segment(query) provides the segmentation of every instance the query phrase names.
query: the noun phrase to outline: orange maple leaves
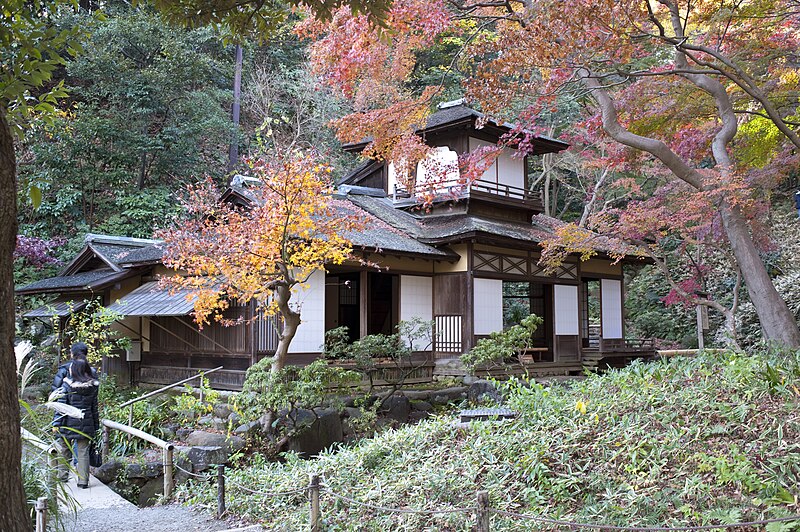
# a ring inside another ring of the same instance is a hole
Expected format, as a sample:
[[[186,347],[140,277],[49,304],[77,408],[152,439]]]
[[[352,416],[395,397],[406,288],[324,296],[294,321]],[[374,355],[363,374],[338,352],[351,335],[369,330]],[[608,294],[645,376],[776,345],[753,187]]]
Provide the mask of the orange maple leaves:
[[[220,202],[220,192],[210,179],[198,186],[191,187],[184,202],[188,216],[159,235],[165,242],[164,264],[184,274],[167,278],[162,282],[172,287],[189,288],[195,297],[195,319],[201,325],[213,317],[218,320],[230,301],[246,302],[255,300],[270,314],[278,311],[273,295],[280,288],[291,290],[305,282],[314,271],[322,269],[329,264],[341,264],[351,255],[352,247],[345,234],[358,228],[360,220],[335,208],[331,198],[330,168],[309,155],[297,153],[285,159],[255,159],[247,161],[251,174],[259,181],[251,187],[232,188],[230,192],[246,202]]]

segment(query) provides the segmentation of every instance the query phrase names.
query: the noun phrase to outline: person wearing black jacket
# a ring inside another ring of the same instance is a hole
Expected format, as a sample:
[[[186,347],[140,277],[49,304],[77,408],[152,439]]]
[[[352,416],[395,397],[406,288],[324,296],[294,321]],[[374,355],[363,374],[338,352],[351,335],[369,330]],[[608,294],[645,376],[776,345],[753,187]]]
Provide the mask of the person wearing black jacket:
[[[53,380],[51,387],[51,392],[61,388],[64,379],[69,373],[69,369],[73,361],[77,359],[87,360],[88,346],[83,342],[77,342],[70,348],[71,355],[71,359],[59,366]],[[93,367],[91,370],[94,379],[97,379],[97,372]]]
[[[98,394],[100,382],[94,377],[92,369],[85,360],[79,358],[73,360],[69,368],[69,374],[63,380],[61,387],[62,393],[57,401],[80,409],[83,413],[83,418],[70,417],[62,414],[55,414],[53,425],[60,435],[56,442],[57,449],[65,459],[60,466],[59,475],[62,480],[67,480],[66,463],[73,451],[73,447],[77,447],[78,472],[77,485],[81,488],[88,488],[89,474],[89,451],[91,440],[99,429]]]

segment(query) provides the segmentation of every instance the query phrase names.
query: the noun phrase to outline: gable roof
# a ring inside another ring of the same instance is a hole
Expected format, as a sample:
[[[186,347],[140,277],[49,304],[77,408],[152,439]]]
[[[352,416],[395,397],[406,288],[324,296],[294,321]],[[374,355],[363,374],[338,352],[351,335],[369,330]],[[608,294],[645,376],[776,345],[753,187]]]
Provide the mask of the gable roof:
[[[88,233],[85,238],[84,248],[62,269],[59,275],[64,276],[75,274],[80,272],[82,268],[96,259],[118,273],[124,269],[120,262],[131,251],[150,246],[158,242],[156,240]]]
[[[457,100],[458,101],[440,104],[437,111],[428,116],[425,127],[418,129],[416,133],[422,135],[439,131],[463,125],[468,125],[474,128],[478,119],[486,119],[486,115],[472,108]],[[532,154],[537,154],[561,151],[569,147],[568,143],[544,135],[533,135],[535,143],[540,146],[542,150],[535,150]],[[517,128],[514,124],[488,119],[486,125],[498,129],[504,134]],[[342,146],[345,151],[354,152],[361,152],[373,138],[368,138],[356,143],[349,143]],[[352,171],[345,180],[351,179]]]

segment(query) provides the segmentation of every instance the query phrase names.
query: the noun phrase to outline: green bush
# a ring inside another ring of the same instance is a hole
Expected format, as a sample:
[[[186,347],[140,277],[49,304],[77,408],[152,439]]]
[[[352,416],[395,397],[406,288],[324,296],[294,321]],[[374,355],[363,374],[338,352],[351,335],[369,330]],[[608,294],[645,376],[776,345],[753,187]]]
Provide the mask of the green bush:
[[[330,388],[336,386],[347,386],[360,380],[360,375],[355,372],[331,366],[323,359],[317,360],[306,366],[287,366],[277,372],[271,371],[272,358],[264,358],[248,369],[241,393],[233,399],[234,408],[246,419],[256,419],[269,412],[276,414],[282,410],[290,413],[299,408],[309,409],[322,405]]]
[[[533,345],[533,334],[543,322],[542,318],[532,314],[522,320],[519,325],[514,325],[503,331],[491,333],[490,338],[480,339],[474,348],[460,357],[468,371],[473,372],[480,367],[502,366],[514,357],[518,357],[526,349]]]

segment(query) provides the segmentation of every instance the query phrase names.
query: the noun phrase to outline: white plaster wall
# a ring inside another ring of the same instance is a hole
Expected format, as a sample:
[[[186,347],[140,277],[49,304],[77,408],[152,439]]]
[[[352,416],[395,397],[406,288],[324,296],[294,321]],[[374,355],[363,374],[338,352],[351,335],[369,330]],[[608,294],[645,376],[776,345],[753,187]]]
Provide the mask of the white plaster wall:
[[[554,285],[554,331],[555,335],[579,335],[578,289],[578,286],[564,285]]]
[[[474,281],[474,334],[479,335],[486,335],[503,329],[502,280],[482,279],[476,278]]]
[[[387,166],[387,194],[391,196],[395,193],[395,187],[398,183],[394,162],[389,162]]]
[[[300,310],[301,322],[296,334],[289,347],[289,353],[316,353],[321,352],[321,347],[324,342],[325,320],[325,272],[316,270],[310,277],[305,288],[300,289],[293,293],[291,305],[295,308]]]
[[[405,275],[400,275],[400,320],[410,320],[414,318],[419,318],[426,321],[431,321],[433,318],[432,281],[431,277]],[[417,339],[414,344],[414,350],[420,350],[427,348],[429,343],[427,339]]]
[[[602,337],[606,339],[618,339],[623,337],[622,286],[621,281],[617,280],[601,279],[601,299]]]
[[[492,165],[487,170],[482,176],[481,179],[489,182],[509,185],[521,188],[525,187],[524,170],[524,158],[520,157],[515,157],[517,150],[509,148],[504,148]],[[471,137],[469,140],[469,148],[471,152],[478,148],[488,146],[496,146],[493,143]]]
[[[498,184],[504,184],[520,188],[524,188],[524,158],[515,156],[517,150],[505,148],[498,158],[497,163],[499,168],[498,175]]]
[[[494,183],[497,183],[497,159],[491,165],[481,177],[480,179]],[[494,146],[496,144],[479,139],[470,137],[469,140],[469,150],[473,151],[481,147],[490,146]]]

